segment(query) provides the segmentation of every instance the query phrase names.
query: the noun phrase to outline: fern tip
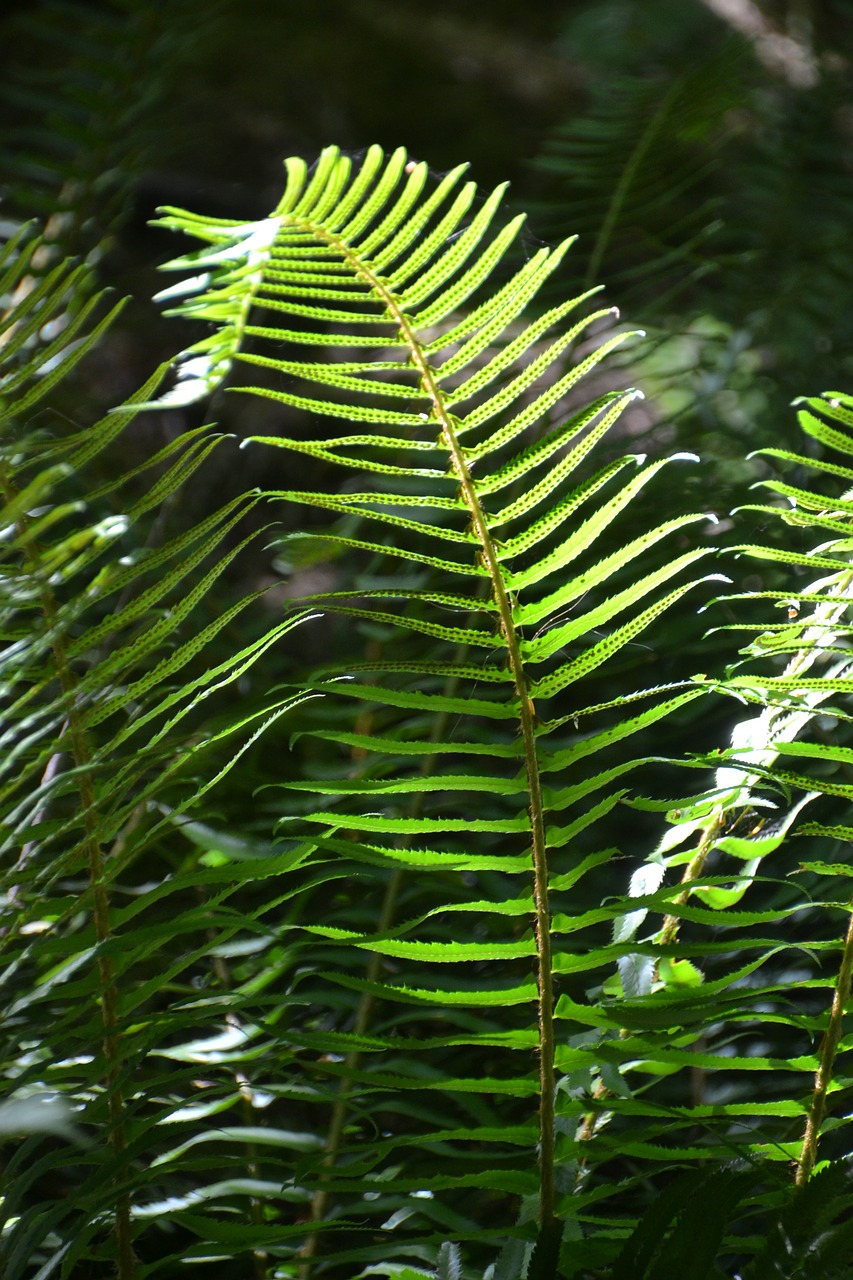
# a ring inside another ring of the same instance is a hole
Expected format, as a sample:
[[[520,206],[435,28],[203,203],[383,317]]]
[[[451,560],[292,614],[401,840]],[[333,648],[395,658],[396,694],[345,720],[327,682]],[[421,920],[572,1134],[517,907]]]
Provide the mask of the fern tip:
[[[152,300],[157,303],[167,300],[180,297],[206,289],[211,281],[210,271],[193,277],[189,277],[169,286],[153,295]],[[166,269],[172,264],[164,264],[161,269]]]
[[[700,580],[703,582],[719,582],[730,586],[734,581],[728,576],[721,573],[714,573],[705,576]],[[715,601],[711,601],[706,605],[702,606],[697,612],[702,612],[711,605]]]

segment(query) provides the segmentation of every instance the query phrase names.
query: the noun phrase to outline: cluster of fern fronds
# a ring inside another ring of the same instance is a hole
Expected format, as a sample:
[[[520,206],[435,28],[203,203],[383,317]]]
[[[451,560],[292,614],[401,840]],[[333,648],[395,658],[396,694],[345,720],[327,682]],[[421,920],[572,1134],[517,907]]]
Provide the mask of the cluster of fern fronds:
[[[4,996],[0,1057],[0,1272],[5,1280],[171,1277],[442,1280],[813,1280],[850,1274],[847,1008],[851,984],[850,635],[853,399],[840,392],[804,400],[784,444],[746,460],[771,399],[755,370],[775,357],[780,387],[801,389],[819,354],[841,348],[849,262],[842,233],[850,181],[832,166],[845,121],[832,72],[807,96],[752,86],[731,46],[666,83],[653,71],[604,85],[583,117],[546,144],[552,203],[538,213],[555,246],[531,248],[501,189],[483,197],[460,166],[437,178],[401,151],[287,160],[285,190],[267,218],[247,222],[165,208],[159,224],[193,240],[160,300],[194,326],[192,344],[125,398],[126,314],[95,283],[158,145],[157,106],[215,5],[139,3],[49,3],[3,22],[11,41],[48,40],[63,74],[22,68],[3,89],[8,116],[0,225],[0,966]],[[195,416],[197,403],[241,430],[242,452]],[[611,300],[661,326],[644,342],[618,319]],[[745,476],[762,477],[763,497],[746,506]]]
[[[699,460],[615,455],[606,446],[631,414],[631,390],[582,396],[581,380],[632,336],[587,294],[543,308],[536,295],[557,277],[570,244],[514,258],[521,218],[500,223],[501,190],[482,200],[460,167],[434,182],[425,166],[372,147],[357,166],[330,147],[313,170],[292,158],[282,199],[265,220],[243,223],[165,209],[161,221],[202,243],[169,266],[187,275],[163,297],[209,330],[124,404],[82,428],[45,412],[111,323],[83,268],[45,264],[34,232],[15,234],[0,259],[0,463],[3,485],[3,974],[3,1276],[173,1275],[187,1266],[215,1276],[590,1277],[814,1275],[846,1245],[843,1012],[850,985],[848,865],[833,860],[850,829],[834,825],[833,799],[847,799],[848,631],[852,403],[839,393],[802,407],[801,427],[829,453],[816,494],[808,458],[776,449],[794,480],[770,480],[760,519],[788,522],[787,549],[746,541],[735,550],[786,573],[713,607],[733,640],[732,670],[699,675],[675,654],[655,658],[676,611],[708,604],[721,576],[704,512],[683,511],[675,479]],[[203,400],[226,380],[281,415],[249,449],[290,452],[293,483],[184,517],[180,496],[199,484],[218,437],[197,427],[129,466],[124,442],[141,414]],[[240,521],[263,505],[270,526],[283,503],[305,511],[304,533],[277,538],[278,566],[297,566],[284,613],[233,587],[247,540]],[[724,694],[740,708],[732,739],[677,766],[665,760],[681,718]],[[300,672],[296,652],[318,653]]]

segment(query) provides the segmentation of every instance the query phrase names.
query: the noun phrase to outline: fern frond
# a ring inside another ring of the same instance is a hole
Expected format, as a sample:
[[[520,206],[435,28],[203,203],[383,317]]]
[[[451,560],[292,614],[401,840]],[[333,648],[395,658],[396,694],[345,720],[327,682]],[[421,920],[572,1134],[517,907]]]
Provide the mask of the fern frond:
[[[30,270],[41,241],[20,234],[0,250],[0,270],[6,291],[0,325],[0,526],[4,530],[0,588],[0,682],[4,707],[0,737],[0,789],[3,921],[0,942],[6,998],[0,1074],[13,1099],[49,1099],[57,1091],[110,1142],[74,1161],[57,1148],[27,1164],[16,1151],[4,1170],[3,1274],[11,1280],[32,1275],[32,1264],[65,1276],[110,1256],[123,1280],[132,1280],[136,1268],[131,1188],[140,1189],[138,1111],[160,1096],[159,1082],[131,1080],[144,1049],[133,1019],[152,1020],[158,991],[209,960],[210,943],[197,941],[236,886],[232,871],[209,876],[210,909],[185,904],[205,878],[172,876],[164,849],[186,815],[269,725],[300,699],[282,695],[199,733],[200,711],[210,696],[234,686],[299,619],[297,614],[213,660],[214,640],[260,593],[251,593],[199,624],[199,609],[245,541],[234,543],[235,526],[258,497],[233,500],[188,529],[146,545],[146,515],[195,476],[214,443],[195,431],[174,440],[147,462],[114,475],[108,509],[97,484],[86,490],[87,466],[102,453],[115,457],[115,443],[163,380],[159,370],[128,407],[79,432],[34,431],[32,409],[49,405],[52,388],[84,357],[115,315],[97,295],[91,300],[89,329],[73,321],[46,343],[38,337],[68,313],[70,294],[87,280],[65,262],[37,283]],[[116,901],[140,896],[140,866],[166,857],[155,899],[171,900],[170,936],[183,942],[152,977],[152,963],[169,934]],[[25,1154],[44,1128],[74,1142],[81,1134],[58,1117],[25,1142]],[[253,872],[258,881],[282,869],[265,849]],[[172,1082],[176,1095],[191,1098],[191,1064]],[[162,1133],[156,1129],[150,1157],[162,1154]],[[45,1182],[65,1186],[66,1194],[44,1194]],[[148,470],[155,474],[147,493],[139,490]]]
[[[652,75],[601,81],[585,114],[551,133],[535,166],[549,179],[549,197],[539,211],[553,235],[565,222],[566,212],[572,210],[572,230],[580,235],[587,284],[602,280],[627,302],[653,278],[655,297],[668,299],[708,270],[707,240],[719,226],[719,153],[727,136],[726,116],[742,99],[742,52],[733,42],[676,76],[667,78]],[[655,300],[644,293],[644,309],[650,312]]]
[[[164,296],[181,299],[171,313],[214,322],[216,330],[177,357],[178,384],[155,404],[185,403],[207,394],[233,371],[262,369],[266,381],[237,389],[335,423],[327,436],[255,435],[247,444],[288,449],[328,465],[327,488],[281,490],[273,495],[339,517],[334,531],[311,536],[364,562],[357,589],[310,596],[311,605],[376,629],[381,653],[335,665],[307,681],[339,705],[336,728],[302,730],[303,743],[341,743],[340,772],[326,781],[289,784],[283,831],[299,830],[365,888],[351,926],[304,922],[321,972],[346,967],[333,993],[311,982],[311,999],[352,1013],[357,1033],[310,1037],[293,1025],[294,1044],[338,1046],[346,1059],[321,1071],[341,1083],[327,1156],[312,1172],[318,1221],[335,1193],[359,1196],[368,1185],[345,1147],[346,1108],[376,1093],[375,1107],[397,1107],[400,1089],[430,1090],[411,1138],[402,1173],[388,1170],[386,1186],[405,1205],[417,1185],[435,1195],[452,1183],[529,1193],[530,1180],[498,1171],[514,1156],[480,1129],[464,1134],[450,1121],[467,1091],[508,1093],[520,1103],[538,1091],[540,1144],[538,1206],[540,1239],[553,1241],[556,1225],[554,974],[595,971],[601,959],[566,947],[562,939],[593,924],[569,899],[552,929],[549,885],[559,897],[602,864],[587,848],[589,822],[619,803],[637,759],[584,763],[595,751],[613,749],[700,692],[696,687],[598,731],[583,751],[565,737],[571,716],[555,714],[569,689],[575,703],[597,699],[581,691],[690,587],[680,580],[705,551],[687,551],[640,575],[638,558],[700,517],[682,515],[641,533],[612,534],[637,493],[676,460],[608,465],[590,478],[578,470],[633,396],[608,393],[587,407],[562,407],[581,379],[631,336],[621,330],[590,340],[606,311],[576,315],[588,293],[525,323],[522,311],[559,266],[569,242],[515,267],[508,255],[521,220],[495,230],[501,190],[479,203],[456,169],[426,194],[424,168],[370,149],[357,173],[335,148],[328,148],[310,177],[302,161],[289,160],[287,192],[267,220],[242,225],[167,209],[160,223],[200,239],[205,246],[167,265],[194,274]],[[367,1033],[369,1019],[391,1017],[397,998],[410,1005],[427,976],[447,1032],[409,1042],[424,1059],[424,1075],[395,1074],[393,1042]],[[455,1010],[465,1009],[465,1044],[502,1045],[510,1055],[538,1046],[539,1086],[510,1062],[502,1080],[463,1081],[439,1048],[457,1043]],[[536,958],[538,1024],[499,1031],[491,1020],[491,983],[521,1008],[532,986],[515,961]],[[459,871],[497,867],[507,892],[469,903]],[[447,1178],[432,1154],[449,1141],[466,1143],[472,1174]],[[400,867],[432,872],[436,898],[428,910],[415,909]],[[492,759],[494,771],[446,769],[441,757],[468,753]],[[552,794],[543,791],[542,771],[573,768],[574,778]],[[359,980],[354,960],[335,966],[332,957],[353,947],[373,957]],[[458,938],[458,912],[477,919],[482,941]],[[418,577],[389,587],[386,575],[401,558]],[[474,987],[470,976],[486,962],[511,968]],[[381,981],[389,957],[412,973],[401,981]],[[290,358],[289,343],[318,348],[313,359]],[[340,1004],[341,986],[362,993],[356,1005]],[[445,623],[445,608],[466,613],[461,627]],[[390,1055],[389,1067],[364,1065],[363,1056]],[[586,344],[574,365],[565,360],[580,341]],[[522,866],[533,885],[518,891]],[[447,965],[466,979],[443,977]],[[623,466],[642,469],[625,481]]]
[[[845,865],[792,859],[789,851],[792,833],[847,841],[849,830],[823,822],[799,821],[804,807],[837,797],[849,800],[850,786],[838,772],[847,768],[851,749],[832,740],[850,718],[846,697],[853,688],[849,612],[853,595],[849,501],[771,479],[760,486],[784,497],[791,506],[757,507],[795,530],[820,530],[826,537],[817,548],[786,553],[748,544],[734,550],[751,558],[780,560],[798,574],[789,593],[759,590],[731,597],[740,609],[747,601],[773,600],[789,619],[766,630],[750,625],[747,630],[760,633],[743,649],[734,673],[716,687],[761,709],[736,725],[729,749],[716,753],[715,787],[692,802],[672,802],[667,831],[646,867],[635,873],[630,890],[637,906],[616,925],[614,941],[637,940],[636,953],[619,961],[624,996],[622,1044],[641,1060],[644,1046],[650,1061],[639,1069],[667,1071],[677,1061],[717,1073],[759,1070],[766,1078],[751,1096],[767,1099],[778,1093],[779,1103],[742,1103],[744,1141],[754,1157],[796,1161],[796,1187],[802,1192],[815,1170],[820,1137],[839,1122],[824,1128],[830,1092],[837,1086],[841,1015],[850,993],[851,936],[825,935],[838,908],[849,918],[849,891],[822,887],[818,877],[846,876]],[[853,404],[848,397],[829,394],[804,401],[798,415],[804,431],[849,459],[852,452]],[[708,907],[730,939],[725,969],[714,956],[714,947],[688,930],[699,902]],[[840,953],[837,975],[797,976],[797,1006],[791,1008],[789,971],[827,950]],[[654,933],[643,933],[647,918],[660,920],[653,903],[668,871],[683,868],[677,889]],[[720,1011],[720,990],[727,991],[727,1028],[709,1039],[689,1035],[693,1018],[710,1025],[712,1007]],[[669,1030],[655,1051],[632,1034],[656,1007]],[[811,873],[810,891],[786,888],[775,903],[766,896],[772,878]],[[809,465],[828,485],[850,470],[834,461],[812,460]],[[791,1128],[772,1129],[771,1115],[805,1117],[805,1136],[792,1140]],[[830,1010],[806,1012],[810,989],[831,990]],[[756,1046],[746,1058],[735,1051],[732,1028],[739,1023]],[[809,1076],[814,1078],[811,1100],[784,1105],[792,1072],[798,1081],[793,1091],[805,1094]],[[598,1104],[620,1110],[622,1102],[600,1086]],[[748,986],[738,962],[753,952]],[[633,1111],[651,1117],[654,1109],[634,1098]],[[799,456],[775,449],[766,453],[800,464]],[[685,1029],[677,1053],[671,1050],[676,1027]],[[590,1112],[586,1138],[597,1129],[599,1118]],[[758,910],[758,886],[765,885],[765,908]],[[818,1049],[811,1048],[817,1031],[824,1033]],[[705,977],[693,962],[705,957]],[[643,1010],[643,995],[655,1002]]]

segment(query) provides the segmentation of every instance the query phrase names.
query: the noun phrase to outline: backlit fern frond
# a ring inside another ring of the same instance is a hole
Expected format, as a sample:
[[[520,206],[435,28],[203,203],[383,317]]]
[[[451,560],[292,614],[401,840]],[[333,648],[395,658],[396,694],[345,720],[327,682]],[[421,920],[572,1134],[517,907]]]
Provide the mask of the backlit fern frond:
[[[250,444],[294,454],[294,486],[271,496],[329,514],[326,528],[312,521],[311,542],[352,559],[350,584],[309,597],[330,625],[343,614],[370,639],[369,652],[306,677],[307,687],[326,696],[301,740],[327,760],[321,776],[290,784],[279,795],[284,832],[318,852],[328,866],[329,891],[303,920],[310,941],[292,991],[318,1013],[292,1021],[284,1038],[332,1111],[326,1155],[307,1159],[299,1176],[316,1188],[313,1218],[334,1214],[401,1225],[403,1257],[425,1257],[420,1222],[462,1238],[479,1234],[469,1205],[485,1189],[522,1198],[539,1222],[540,1252],[553,1255],[567,1208],[556,1172],[555,1091],[569,1036],[597,1020],[581,992],[610,953],[599,927],[613,912],[586,913],[578,884],[601,875],[610,853],[596,844],[595,821],[618,804],[643,753],[630,740],[700,694],[697,686],[608,693],[608,672],[693,584],[689,575],[705,551],[684,541],[684,531],[701,516],[677,513],[650,529],[631,524],[630,502],[674,462],[628,457],[595,467],[595,447],[631,403],[632,392],[607,392],[588,405],[577,397],[578,382],[631,336],[621,329],[593,337],[610,312],[588,310],[586,293],[528,320],[524,310],[560,267],[569,242],[512,267],[509,254],[522,220],[496,223],[501,190],[478,202],[460,167],[430,187],[426,167],[371,148],[357,168],[330,147],[310,175],[300,160],[289,160],[286,194],[268,219],[247,225],[166,209],[160,223],[196,237],[205,246],[168,265],[192,276],[164,293],[178,314],[213,323],[212,333],[179,356],[177,384],[158,404],[188,403],[236,372],[255,379],[238,390],[305,413],[305,431],[254,436]],[[300,457],[325,464],[326,487],[312,489],[298,483]],[[529,1149],[539,1133],[539,1173],[518,1166],[518,1143]],[[362,1120],[378,1128],[368,1153],[353,1135]],[[648,567],[645,553],[666,539],[671,554]],[[387,1255],[356,1235],[358,1259]],[[456,1045],[466,1047],[466,1074],[453,1070]],[[322,1252],[335,1255],[333,1215]],[[578,998],[556,1006],[555,984]]]
[[[41,239],[21,229],[0,253],[0,637],[0,877],[4,1012],[0,1048],[3,1280],[116,1272],[122,1280],[193,1270],[219,1279],[437,1275],[444,1280],[653,1280],[694,1270],[761,1279],[845,1248],[845,1011],[853,966],[848,863],[832,860],[853,832],[836,807],[849,802],[851,400],[841,394],[803,403],[800,416],[832,499],[808,486],[809,459],[781,446],[764,454],[796,469],[753,511],[785,537],[737,546],[759,579],[728,599],[718,637],[747,637],[727,676],[693,676],[685,611],[704,555],[702,516],[683,512],[680,488],[692,457],[613,456],[609,442],[640,432],[634,392],[608,389],[605,356],[633,348],[590,289],[563,303],[542,303],[571,245],[514,256],[522,219],[500,221],[501,190],[482,200],[459,168],[434,181],[423,165],[371,148],[356,165],[330,147],[314,169],[290,159],[285,194],[268,217],[248,224],[165,209],[161,221],[202,244],[169,266],[187,276],[161,296],[207,332],[123,406],[89,427],[66,423],[52,397],[112,318],[83,266],[45,257]],[[203,465],[219,439],[197,427],[148,456],[125,449],[136,414],[201,400],[227,381],[253,409],[245,446],[270,465],[269,491],[205,502]],[[304,515],[300,533],[271,536],[284,615],[270,627],[252,608],[263,592],[231,587],[246,565],[243,517],[270,518],[286,504]],[[742,719],[726,749],[709,755],[700,738],[688,765],[717,772],[700,793],[671,799],[669,744],[689,736],[721,694],[736,700]],[[669,608],[685,652],[656,653]],[[669,829],[643,863],[660,811]],[[817,841],[792,863],[793,834]],[[191,489],[197,520],[177,509]]]

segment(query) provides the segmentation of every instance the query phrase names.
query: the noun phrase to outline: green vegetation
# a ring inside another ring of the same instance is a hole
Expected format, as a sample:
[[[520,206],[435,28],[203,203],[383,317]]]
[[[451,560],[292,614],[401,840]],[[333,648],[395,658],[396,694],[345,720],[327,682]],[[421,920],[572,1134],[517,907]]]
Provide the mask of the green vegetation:
[[[650,529],[631,520],[631,503],[671,462],[629,455],[595,466],[596,448],[634,396],[611,391],[565,416],[566,396],[631,334],[620,329],[566,362],[605,310],[573,320],[584,295],[526,321],[522,314],[569,247],[540,251],[494,285],[521,220],[494,229],[500,190],[468,217],[476,191],[457,168],[429,191],[426,167],[371,149],[359,169],[329,148],[309,179],[304,162],[289,160],[287,191],[269,219],[244,225],[166,210],[164,221],[204,242],[171,266],[194,274],[164,294],[214,330],[176,358],[177,382],[155,398],[160,376],[97,426],[63,436],[16,428],[96,339],[104,322],[80,342],[90,306],[72,312],[81,274],[62,265],[34,284],[35,239],[22,232],[4,251],[4,467],[7,850],[20,850],[8,874],[6,1072],[20,1101],[47,1109],[7,1169],[8,1276],[51,1253],[67,1275],[91,1250],[116,1251],[119,1275],[132,1277],[153,1236],[202,1237],[167,1256],[253,1255],[259,1274],[351,1268],[398,1275],[401,1262],[436,1262],[443,1235],[445,1272],[499,1250],[491,1274],[580,1275],[600,1265],[636,1269],[650,1243],[630,1225],[657,1170],[691,1169],[641,1271],[694,1242],[692,1218],[713,1186],[724,1208],[751,1182],[747,1224],[779,1202],[778,1158],[796,1162],[795,1187],[809,1184],[827,1117],[853,952],[844,942],[839,972],[798,977],[802,992],[835,990],[822,1048],[775,1049],[772,1032],[822,1028],[827,1016],[790,998],[790,955],[840,948],[830,936],[784,941],[790,917],[837,915],[837,865],[808,861],[809,887],[768,895],[766,867],[808,801],[851,789],[830,775],[851,753],[811,727],[847,718],[833,703],[853,687],[846,649],[851,501],[773,480],[766,486],[792,503],[785,520],[827,537],[810,553],[746,545],[740,550],[820,572],[804,591],[751,593],[787,609],[787,621],[750,627],[737,674],[615,689],[602,700],[602,674],[692,588],[709,546],[679,547],[696,515],[674,513]],[[142,412],[207,396],[238,362],[268,383],[239,389],[336,421],[323,437],[256,436],[245,443],[306,454],[344,469],[336,487],[246,495],[157,546],[143,542],[144,519],[197,475],[215,442],[203,428],[180,436],[145,465],[156,476],[120,517],[88,523],[87,469]],[[185,629],[242,545],[227,539],[247,507],[264,498],[327,511],[329,525],[284,540],[312,564],[343,560],[342,587],[308,594],[294,614],[211,666],[209,654],[258,592]],[[662,721],[717,687],[761,708],[739,724],[707,790],[676,805],[637,791]],[[254,794],[277,822],[262,841],[217,823],[211,789],[288,715],[299,725],[307,776],[267,782]],[[296,624],[316,629],[340,615],[353,621],[369,649],[306,672],[302,693],[264,678],[263,662]],[[620,894],[621,860],[599,831],[618,804],[669,812],[665,837]],[[807,433],[849,455],[850,402],[835,396],[800,411]],[[67,1153],[31,1160],[45,1126],[78,1142],[79,1190],[41,1200]],[[258,706],[198,726],[200,705],[251,674]],[[749,1257],[755,1244],[705,1207],[705,1272],[720,1249]],[[109,1152],[66,1131],[78,1117],[110,1140]],[[681,1076],[711,1073],[692,1103]],[[799,830],[846,838],[815,822]],[[499,1226],[521,1204],[517,1229]]]
[[[150,320],[103,289],[148,154],[158,155],[157,103],[192,59],[193,4],[179,4],[170,61],[151,8],[120,0],[90,12],[39,164],[13,153],[0,270],[1,971],[2,1280],[174,1277],[491,1280],[793,1280],[850,1275],[847,1009],[853,966],[850,876],[853,517],[853,396],[805,394],[785,425],[766,426],[780,393],[807,392],[816,349],[826,354],[826,383],[853,370],[834,346],[850,312],[819,345],[814,326],[850,276],[838,238],[846,177],[813,178],[825,198],[777,214],[811,218],[823,273],[800,301],[806,246],[782,261],[725,212],[761,165],[747,150],[797,113],[803,129],[769,167],[780,190],[840,101],[818,61],[792,64],[817,79],[750,97],[747,51],[726,42],[667,84],[630,66],[630,5],[605,4],[568,24],[590,60],[605,23],[626,75],[540,148],[535,213],[553,242],[536,241],[503,187],[483,195],[461,165],[438,174],[397,147],[290,160],[271,212],[210,216],[165,206],[156,225],[183,238],[159,299],[187,335],[179,355],[158,363]],[[143,68],[151,99],[142,111],[115,66]],[[58,191],[44,189],[55,139],[64,139]],[[673,21],[672,45],[695,38],[697,15]],[[144,381],[129,394],[125,353],[132,342]],[[45,29],[69,13],[46,6]]]

